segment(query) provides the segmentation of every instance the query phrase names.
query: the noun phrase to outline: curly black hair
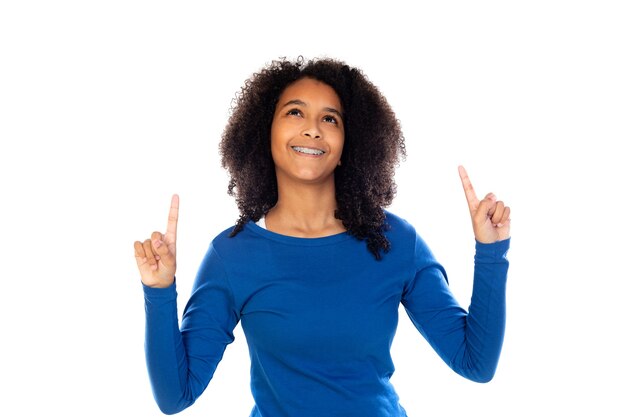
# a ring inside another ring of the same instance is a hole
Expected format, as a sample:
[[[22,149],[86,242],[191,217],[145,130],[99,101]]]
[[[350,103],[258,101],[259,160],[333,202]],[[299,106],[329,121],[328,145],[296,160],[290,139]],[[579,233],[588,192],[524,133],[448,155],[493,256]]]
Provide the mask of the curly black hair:
[[[247,80],[233,101],[230,115],[219,146],[223,166],[230,175],[228,194],[235,197],[240,214],[231,236],[237,235],[248,221],[257,221],[276,204],[278,197],[275,169],[270,147],[271,127],[276,105],[284,89],[297,80],[307,77],[323,82],[333,88],[339,97],[344,113],[344,125],[345,135],[341,163],[334,172],[337,206],[335,217],[341,221],[349,234],[367,243],[367,247],[377,260],[381,259],[381,251],[388,252],[390,244],[384,233],[387,228],[383,207],[390,205],[396,193],[394,173],[400,158],[406,158],[404,137],[395,114],[385,98],[359,69],[348,66],[344,62],[328,58],[308,60],[301,57],[294,61],[283,58],[273,61]]]

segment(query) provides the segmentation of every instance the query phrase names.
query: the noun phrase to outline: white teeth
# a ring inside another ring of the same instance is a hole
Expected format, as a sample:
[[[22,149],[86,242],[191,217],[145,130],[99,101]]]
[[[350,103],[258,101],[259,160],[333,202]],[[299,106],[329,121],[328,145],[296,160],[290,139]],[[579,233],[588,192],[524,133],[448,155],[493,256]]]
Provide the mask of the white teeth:
[[[298,152],[313,155],[321,155],[325,153],[325,152],[321,150],[303,147],[295,146],[291,148]]]

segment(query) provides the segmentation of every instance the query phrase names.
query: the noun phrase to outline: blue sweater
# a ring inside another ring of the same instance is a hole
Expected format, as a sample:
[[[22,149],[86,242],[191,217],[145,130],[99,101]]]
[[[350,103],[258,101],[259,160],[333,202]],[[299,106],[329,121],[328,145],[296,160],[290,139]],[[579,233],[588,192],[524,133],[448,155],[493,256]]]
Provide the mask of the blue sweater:
[[[446,363],[459,374],[474,381],[485,382],[493,378],[502,346],[505,318],[505,289],[509,240],[488,244],[476,243],[474,285],[469,313],[460,307],[449,289],[445,271],[410,224],[387,211],[389,229],[386,233],[392,248],[377,262],[364,243],[345,233],[319,238],[296,238],[273,233],[251,222],[235,237],[229,238],[229,228],[213,240],[199,270],[179,330],[175,286],[163,289],[144,287],[146,315],[146,358],[155,399],[163,412],[169,414],[179,412],[194,403],[208,385],[227,345],[234,340],[233,330],[240,320],[248,343],[251,362],[251,388],[255,403],[251,417],[406,416],[390,380],[394,370],[389,350],[397,327],[399,304],[403,305],[414,325]]]

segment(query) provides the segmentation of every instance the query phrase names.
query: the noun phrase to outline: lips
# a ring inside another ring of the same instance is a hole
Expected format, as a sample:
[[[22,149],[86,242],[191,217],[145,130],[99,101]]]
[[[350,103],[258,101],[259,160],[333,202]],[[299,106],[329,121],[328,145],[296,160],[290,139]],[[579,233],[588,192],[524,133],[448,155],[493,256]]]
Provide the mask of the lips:
[[[300,146],[292,146],[291,148],[296,152],[308,155],[316,156],[320,156],[324,154],[326,152],[320,149]]]

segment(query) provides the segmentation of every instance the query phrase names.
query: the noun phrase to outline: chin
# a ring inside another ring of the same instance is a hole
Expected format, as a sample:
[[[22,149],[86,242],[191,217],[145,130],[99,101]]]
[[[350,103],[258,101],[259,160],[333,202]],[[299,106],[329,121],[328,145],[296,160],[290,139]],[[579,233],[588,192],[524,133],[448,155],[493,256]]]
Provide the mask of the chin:
[[[293,178],[299,181],[310,184],[320,184],[326,182],[334,182],[334,178],[331,174],[330,176],[326,174],[307,172],[301,172],[294,176]]]

